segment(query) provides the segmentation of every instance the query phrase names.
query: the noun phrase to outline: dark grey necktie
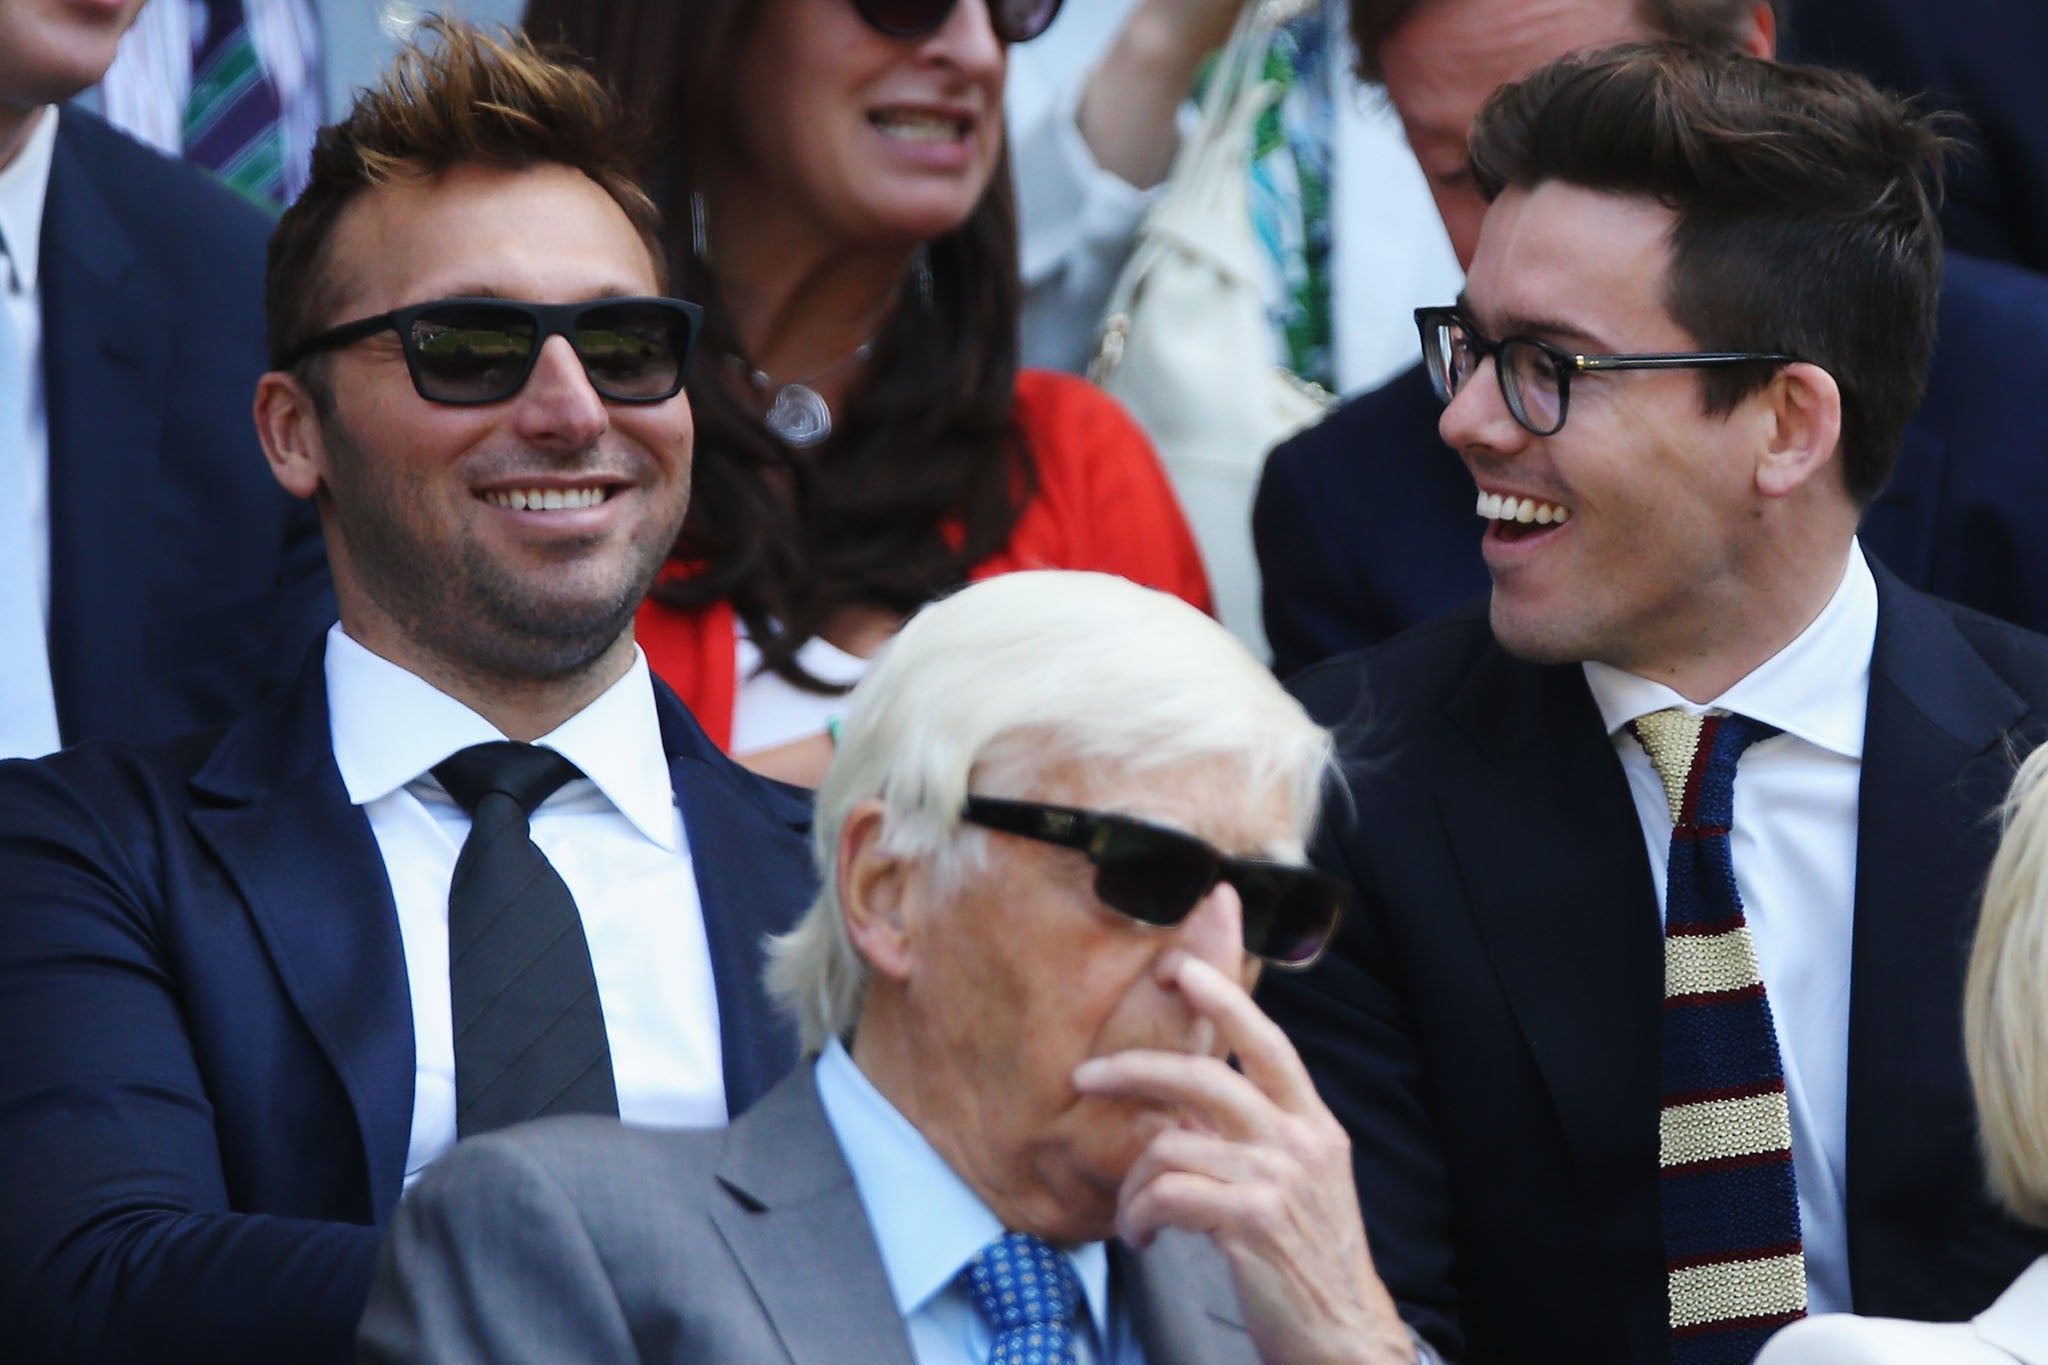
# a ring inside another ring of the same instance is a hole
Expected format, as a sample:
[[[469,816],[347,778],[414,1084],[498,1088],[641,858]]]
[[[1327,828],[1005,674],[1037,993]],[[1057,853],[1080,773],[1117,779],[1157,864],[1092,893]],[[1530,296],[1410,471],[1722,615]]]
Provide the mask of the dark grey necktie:
[[[450,891],[449,944],[459,1138],[545,1115],[565,1113],[617,1114],[617,1100],[602,1011],[579,914],[567,885],[530,838],[529,817],[537,805],[580,771],[558,753],[526,744],[496,741],[466,748],[432,769],[444,787],[472,816],[472,829],[457,859]]]

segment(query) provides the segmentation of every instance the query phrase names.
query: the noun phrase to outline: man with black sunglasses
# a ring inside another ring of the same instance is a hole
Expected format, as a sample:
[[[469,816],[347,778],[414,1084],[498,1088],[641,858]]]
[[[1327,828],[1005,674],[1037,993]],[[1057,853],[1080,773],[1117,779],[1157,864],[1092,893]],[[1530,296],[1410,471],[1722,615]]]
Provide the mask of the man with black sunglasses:
[[[1343,888],[1301,862],[1328,762],[1329,738],[1221,626],[1175,598],[1100,574],[1027,571],[974,585],[916,615],[855,690],[819,803],[820,898],[773,947],[770,986],[815,1055],[725,1133],[647,1134],[582,1119],[548,1121],[462,1145],[400,1208],[361,1333],[365,1365],[521,1359],[543,1342],[554,1365],[763,1361],[1073,1365],[1073,1361],[1298,1365],[1408,1362],[1414,1347],[1375,1276],[1349,1186],[1346,1144],[1289,1046],[1245,994],[1260,965],[1297,970],[1315,961],[1340,917]]]
[[[1925,118],[1856,77],[1664,43],[1565,58],[1495,95],[1472,133],[1472,171],[1488,201],[1462,299],[1417,313],[1427,375],[1484,517],[1489,604],[1299,674],[1291,688],[1339,734],[1349,795],[1318,844],[1318,863],[1351,879],[1359,902],[1321,965],[1298,979],[1269,978],[1263,996],[1349,1132],[1375,1257],[1406,1318],[1451,1358],[1473,1362],[1748,1362],[1777,1327],[1811,1310],[1959,1320],[1984,1308],[2047,1245],[1987,1199],[1962,1055],[1960,998],[1974,903],[2014,762],[2048,730],[2048,640],[1913,591],[1862,552],[1857,519],[1897,457],[1932,346],[1942,261],[1932,176],[1945,145]]]
[[[806,802],[726,761],[635,648],[634,613],[678,532],[688,494],[693,422],[681,389],[698,310],[664,295],[658,220],[632,179],[612,103],[590,75],[458,27],[438,27],[319,141],[309,188],[276,227],[268,272],[272,370],[259,380],[254,413],[275,480],[319,510],[341,617],[287,688],[228,727],[150,749],[86,745],[0,776],[0,1311],[10,1361],[347,1361],[379,1239],[405,1187],[459,1139],[545,1113],[592,1112],[647,1126],[719,1125],[769,1088],[796,1060],[796,1036],[761,993],[762,935],[792,924],[811,894]]]

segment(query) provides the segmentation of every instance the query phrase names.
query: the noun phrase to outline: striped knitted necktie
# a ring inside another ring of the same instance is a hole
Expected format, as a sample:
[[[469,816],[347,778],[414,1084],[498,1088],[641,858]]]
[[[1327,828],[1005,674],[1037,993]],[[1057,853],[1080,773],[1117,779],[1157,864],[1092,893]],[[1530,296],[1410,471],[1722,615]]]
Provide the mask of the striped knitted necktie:
[[[1640,717],[1629,725],[1663,780],[1673,819],[1666,900],[1665,991],[1661,1041],[1661,1200],[1674,1365],[1747,1365],[1777,1327],[1806,1313],[1806,1277],[1784,1075],[1770,1008],[1737,887],[1730,850],[1734,784],[1739,757],[1750,744],[1779,732],[1770,726],[1731,713],[1696,716],[1672,708]]]
[[[245,21],[242,0],[208,0],[206,33],[194,57],[192,83],[186,106],[183,133],[186,158],[213,171],[232,188],[256,201],[282,201],[285,176],[279,91],[262,64]]]

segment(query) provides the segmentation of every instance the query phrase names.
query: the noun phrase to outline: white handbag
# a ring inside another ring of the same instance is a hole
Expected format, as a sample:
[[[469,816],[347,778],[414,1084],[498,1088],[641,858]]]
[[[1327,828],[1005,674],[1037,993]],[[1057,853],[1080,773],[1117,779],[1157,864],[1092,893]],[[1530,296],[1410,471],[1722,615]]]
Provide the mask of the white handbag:
[[[1112,289],[1090,377],[1121,401],[1153,440],[1195,534],[1223,623],[1264,658],[1258,572],[1251,539],[1250,511],[1260,469],[1271,447],[1323,416],[1335,400],[1324,389],[1296,378],[1282,363],[1260,283],[1271,268],[1254,233],[1250,212],[1249,169],[1254,123],[1281,89],[1261,76],[1274,29],[1301,9],[1301,0],[1261,0],[1247,6],[1222,53],[1200,104],[1197,125],[1181,146],[1164,190],[1140,224],[1131,256]]]

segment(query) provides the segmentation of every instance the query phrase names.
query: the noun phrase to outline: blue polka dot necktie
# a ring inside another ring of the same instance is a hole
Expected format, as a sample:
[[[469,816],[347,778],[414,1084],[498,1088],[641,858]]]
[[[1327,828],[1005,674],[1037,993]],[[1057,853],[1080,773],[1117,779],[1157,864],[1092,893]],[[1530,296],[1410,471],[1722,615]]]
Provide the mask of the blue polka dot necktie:
[[[1067,1255],[1033,1234],[1007,1232],[977,1253],[958,1277],[974,1305],[995,1332],[988,1365],[1073,1365],[1075,1354],[1073,1318],[1083,1292]]]
[[[1779,731],[1742,715],[1714,713],[1701,717],[1670,709],[1641,716],[1629,726],[1663,781],[1673,820],[1666,898],[1665,1006],[1661,1019],[1661,1200],[1674,1365],[1747,1365],[1778,1327],[1805,1314],[1807,1286],[1786,1087],[1774,1022],[1739,894],[1730,849],[1736,767],[1745,748]]]

